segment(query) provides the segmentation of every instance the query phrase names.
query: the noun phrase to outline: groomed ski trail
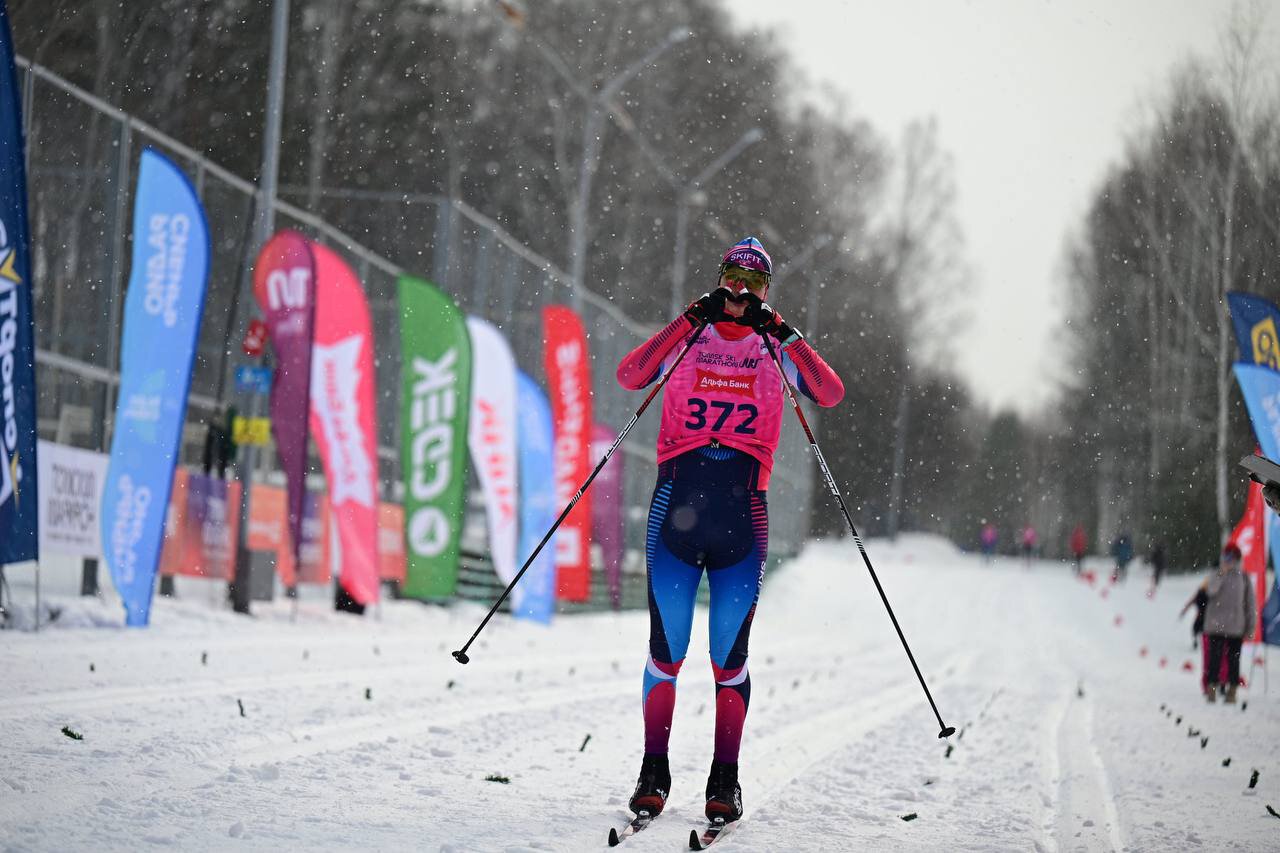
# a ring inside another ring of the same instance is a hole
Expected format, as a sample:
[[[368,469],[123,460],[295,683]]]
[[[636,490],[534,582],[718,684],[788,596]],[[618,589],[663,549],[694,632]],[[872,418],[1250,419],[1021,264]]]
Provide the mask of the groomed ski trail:
[[[11,751],[0,773],[0,835],[15,848],[132,850],[142,846],[255,849],[368,847],[439,850],[602,850],[611,824],[624,822],[641,750],[640,682],[649,621],[643,612],[561,618],[551,630],[500,619],[464,668],[447,655],[484,611],[466,605],[444,610],[388,601],[381,621],[337,616],[313,603],[291,624],[286,603],[247,621],[188,600],[157,602],[156,626],[145,632],[80,627],[0,637],[0,668],[8,679],[0,710]],[[1190,634],[1175,618],[1195,579],[1176,579],[1151,602],[1136,583],[1104,599],[1056,563],[1001,560],[989,566],[936,540],[904,537],[896,545],[871,541],[867,548],[945,719],[959,730],[949,743],[936,739],[937,725],[853,545],[819,544],[769,577],[753,627],[750,664],[754,689],[740,764],[746,817],[717,847],[734,850],[895,849],[1188,849],[1228,837],[1241,849],[1266,849],[1277,825],[1262,806],[1280,803],[1277,707],[1258,691],[1246,691],[1249,709],[1202,705],[1194,674],[1181,672]],[[711,756],[714,689],[706,653],[706,613],[700,610],[679,690],[671,747],[672,797],[661,820],[624,844],[631,850],[682,850],[692,829],[703,829],[702,792]],[[1207,749],[1185,732],[1190,725],[1210,736]],[[1245,784],[1254,766],[1262,772],[1256,791]],[[82,742],[61,735],[63,725],[85,735]],[[67,601],[68,614],[95,604]],[[104,607],[85,623],[115,615]]]

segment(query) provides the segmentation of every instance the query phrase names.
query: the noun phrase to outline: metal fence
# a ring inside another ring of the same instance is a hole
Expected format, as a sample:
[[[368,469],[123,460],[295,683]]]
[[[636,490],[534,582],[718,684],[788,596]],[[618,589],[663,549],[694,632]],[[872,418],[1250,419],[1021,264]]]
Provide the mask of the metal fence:
[[[181,462],[199,464],[209,422],[222,418],[228,405],[247,406],[234,392],[234,369],[250,362],[238,345],[253,315],[250,240],[256,186],[207,160],[188,147],[40,67],[19,58],[23,74],[37,348],[40,437],[75,446],[105,450],[109,447],[117,386],[122,314],[131,248],[131,214],[138,159],[144,146],[157,148],[189,172],[206,210],[212,244],[210,276],[182,443]],[[421,259],[411,273],[426,276],[451,295],[466,313],[488,318],[508,336],[520,367],[544,385],[541,309],[548,304],[573,302],[568,276],[463,201],[428,195],[388,202],[383,194],[352,192],[344,201],[355,213],[369,213],[364,231],[413,249],[397,254]],[[284,201],[275,202],[276,228],[292,227],[344,254],[360,277],[369,299],[377,344],[376,375],[380,482],[384,499],[400,500],[400,356],[395,281],[402,268],[315,216]],[[630,417],[640,398],[616,385],[614,370],[621,357],[653,331],[596,294],[584,291],[579,302],[589,338],[595,419],[616,429]],[[785,428],[771,485],[771,551],[775,559],[796,553],[808,530],[811,466],[800,430]],[[624,444],[627,575],[643,574],[644,518],[656,471],[654,450],[658,418],[643,418]],[[483,526],[473,521],[483,510],[473,489],[469,549],[484,553]],[[260,455],[257,478],[280,479],[273,448]],[[490,586],[473,582],[465,594],[486,598]],[[642,576],[638,596],[627,593],[627,602],[644,602]]]

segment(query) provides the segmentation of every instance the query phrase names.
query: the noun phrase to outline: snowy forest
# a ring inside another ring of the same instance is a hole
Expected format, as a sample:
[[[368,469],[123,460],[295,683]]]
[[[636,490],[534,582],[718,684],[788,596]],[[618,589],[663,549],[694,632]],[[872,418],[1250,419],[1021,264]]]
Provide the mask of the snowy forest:
[[[780,49],[736,31],[715,0],[626,4],[593,0],[387,4],[378,0],[293,0],[281,170],[282,195],[410,268],[428,236],[414,219],[414,198],[430,194],[462,199],[638,320],[656,327],[669,320],[680,219],[688,219],[684,303],[710,287],[721,252],[745,233],[760,235],[780,267],[771,301],[813,339],[846,381],[847,402],[818,421],[824,451],[867,536],[929,530],[973,547],[983,521],[994,521],[1010,549],[1024,524],[1036,525],[1046,555],[1063,555],[1071,528],[1082,523],[1099,552],[1123,529],[1141,550],[1163,540],[1175,570],[1206,565],[1238,512],[1245,490],[1234,461],[1252,449],[1247,418],[1229,371],[1236,356],[1223,294],[1234,289],[1280,298],[1280,113],[1276,80],[1258,67],[1248,19],[1225,23],[1221,54],[1187,60],[1153,93],[1075,233],[1063,234],[1065,329],[1044,344],[1064,367],[1055,404],[1035,414],[988,410],[949,368],[949,332],[965,319],[966,250],[956,222],[953,165],[927,116],[895,139],[863,120],[835,94],[813,92]],[[18,52],[252,180],[259,167],[271,7],[256,0],[13,0],[10,7]],[[838,535],[844,527],[816,477],[813,535]],[[702,185],[696,180],[720,155],[746,139],[749,144]]]
[[[1083,469],[1074,465],[1067,511],[1093,519],[1101,530],[1128,525],[1140,542],[1162,539],[1171,545],[1177,562],[1211,555],[1217,534],[1228,532],[1243,504],[1244,483],[1235,462],[1254,448],[1248,418],[1230,368],[1238,357],[1224,294],[1240,290],[1276,299],[1280,292],[1280,97],[1274,68],[1265,74],[1259,60],[1257,20],[1242,13],[1224,24],[1221,53],[1174,69],[1095,197],[1089,215],[1071,244],[1067,285],[1075,311],[1065,331],[1076,379],[1064,388],[1061,426],[1069,458],[1089,461]]]

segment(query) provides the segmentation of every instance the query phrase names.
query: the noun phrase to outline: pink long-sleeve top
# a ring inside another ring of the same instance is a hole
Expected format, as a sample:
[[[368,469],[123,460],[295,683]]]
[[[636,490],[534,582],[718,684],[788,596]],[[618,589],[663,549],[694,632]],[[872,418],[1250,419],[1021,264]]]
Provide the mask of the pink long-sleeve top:
[[[779,438],[786,400],[783,385],[763,340],[749,328],[730,323],[719,323],[705,328],[667,382],[657,448],[658,463],[713,442],[748,453],[761,463],[759,488],[766,490]],[[617,379],[624,388],[639,391],[665,374],[694,327],[688,319],[681,316],[623,358],[617,369]],[[806,340],[799,339],[782,348],[781,357],[786,378],[802,393],[822,407],[836,406],[844,396],[843,382]]]

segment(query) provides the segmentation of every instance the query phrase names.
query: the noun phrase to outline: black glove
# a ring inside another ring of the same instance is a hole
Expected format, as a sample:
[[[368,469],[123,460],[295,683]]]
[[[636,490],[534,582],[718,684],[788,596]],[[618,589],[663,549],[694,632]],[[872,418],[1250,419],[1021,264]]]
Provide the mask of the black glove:
[[[695,325],[716,323],[727,318],[724,311],[726,300],[730,293],[726,288],[718,287],[714,291],[705,294],[688,306],[684,315]]]
[[[1265,502],[1268,506],[1280,513],[1280,488],[1273,484],[1269,484],[1264,487],[1262,494]]]
[[[736,324],[748,326],[760,334],[768,334],[785,344],[802,337],[798,332],[788,325],[774,309],[754,294],[748,291],[743,294],[746,307],[742,316],[733,320]]]

